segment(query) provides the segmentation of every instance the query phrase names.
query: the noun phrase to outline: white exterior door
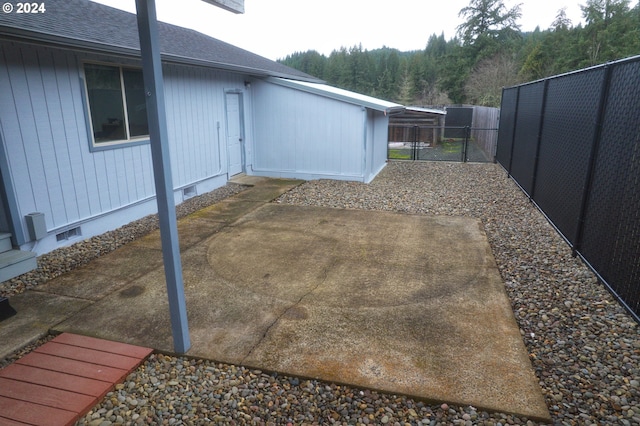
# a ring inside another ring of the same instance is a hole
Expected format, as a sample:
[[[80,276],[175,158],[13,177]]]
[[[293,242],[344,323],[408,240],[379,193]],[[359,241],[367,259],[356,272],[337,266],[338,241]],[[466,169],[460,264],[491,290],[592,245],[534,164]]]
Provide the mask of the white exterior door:
[[[227,136],[228,168],[229,177],[233,176],[242,172],[244,167],[242,118],[241,111],[241,93],[226,93]]]

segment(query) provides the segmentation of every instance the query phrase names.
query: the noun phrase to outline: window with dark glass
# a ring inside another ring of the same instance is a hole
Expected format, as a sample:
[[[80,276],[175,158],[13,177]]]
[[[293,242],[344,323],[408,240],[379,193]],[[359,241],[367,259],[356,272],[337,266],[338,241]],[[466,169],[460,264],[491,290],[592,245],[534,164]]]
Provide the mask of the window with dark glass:
[[[131,141],[139,138],[143,138],[149,135],[143,77],[140,69],[98,64],[85,64],[84,68],[90,118],[92,127],[93,141],[96,146]]]

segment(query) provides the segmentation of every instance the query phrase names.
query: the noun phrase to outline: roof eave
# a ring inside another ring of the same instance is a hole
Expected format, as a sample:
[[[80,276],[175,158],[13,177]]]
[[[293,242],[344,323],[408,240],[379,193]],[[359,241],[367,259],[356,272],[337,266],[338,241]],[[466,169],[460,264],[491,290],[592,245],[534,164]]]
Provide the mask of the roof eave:
[[[170,63],[199,66],[221,70],[237,72],[257,77],[277,77],[314,83],[323,83],[322,80],[300,76],[276,72],[257,68],[219,62],[208,61],[168,54],[162,54],[163,61]]]
[[[129,47],[120,46],[93,41],[74,38],[70,38],[48,33],[36,32],[13,27],[0,26],[0,37],[11,41],[36,43],[56,47],[86,50],[98,53],[105,53],[129,56],[140,56],[140,51]]]
[[[305,85],[296,84],[295,81],[287,81],[295,79],[287,79],[287,77],[281,78],[266,78],[269,82],[283,86],[300,90],[326,97],[361,106],[370,109],[382,112],[386,114],[398,113],[404,111],[405,107],[401,105],[397,105],[387,106],[348,96],[333,92],[329,92],[316,88]],[[319,83],[316,81],[309,81],[312,83]],[[323,82],[319,84],[325,84]]]
[[[140,50],[128,47],[102,43],[91,40],[86,40],[75,38],[70,38],[48,33],[35,32],[13,27],[0,26],[0,38],[13,41],[34,43],[66,49],[89,51],[95,53],[116,55],[136,58],[140,58]],[[163,53],[161,55],[163,62],[204,67],[240,73],[258,77],[278,77],[315,83],[324,83],[322,80],[272,71],[240,65],[198,59]]]
[[[434,114],[445,115],[447,114],[446,110],[435,109],[429,108],[413,107],[409,106],[405,109],[409,112],[424,113]]]
[[[406,108],[407,107],[401,106],[397,107],[392,107],[387,109],[387,114],[392,115],[400,114],[404,112],[405,112]]]

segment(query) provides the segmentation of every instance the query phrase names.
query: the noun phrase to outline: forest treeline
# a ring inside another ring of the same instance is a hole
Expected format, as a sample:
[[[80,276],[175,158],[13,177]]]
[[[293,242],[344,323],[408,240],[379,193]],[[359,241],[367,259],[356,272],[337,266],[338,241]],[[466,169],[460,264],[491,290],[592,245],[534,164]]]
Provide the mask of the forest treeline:
[[[632,8],[630,0],[588,0],[581,7],[584,23],[573,24],[567,17],[564,9],[559,10],[550,28],[528,32],[521,31],[517,20],[521,17],[520,4],[508,10],[502,0],[471,0],[469,5],[461,10],[459,15],[464,19],[453,39],[446,40],[443,34],[429,36],[424,50],[404,52],[388,47],[369,51],[357,46],[335,50],[328,57],[315,51],[299,52],[289,55],[279,62],[319,78],[334,86],[406,105],[425,105],[470,104],[500,107],[501,88],[640,54],[640,2]]]

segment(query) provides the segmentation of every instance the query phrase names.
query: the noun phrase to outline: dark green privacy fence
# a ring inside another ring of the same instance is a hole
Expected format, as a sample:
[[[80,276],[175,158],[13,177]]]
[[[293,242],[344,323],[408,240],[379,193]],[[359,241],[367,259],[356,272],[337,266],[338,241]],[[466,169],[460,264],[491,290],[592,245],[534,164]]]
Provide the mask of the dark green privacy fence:
[[[496,159],[544,213],[580,257],[595,271],[599,278],[635,317],[640,321],[640,56],[505,89],[503,93]]]

